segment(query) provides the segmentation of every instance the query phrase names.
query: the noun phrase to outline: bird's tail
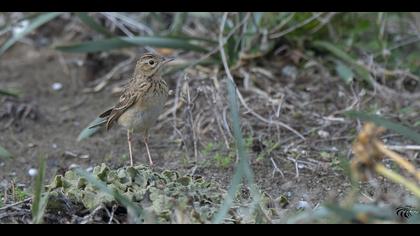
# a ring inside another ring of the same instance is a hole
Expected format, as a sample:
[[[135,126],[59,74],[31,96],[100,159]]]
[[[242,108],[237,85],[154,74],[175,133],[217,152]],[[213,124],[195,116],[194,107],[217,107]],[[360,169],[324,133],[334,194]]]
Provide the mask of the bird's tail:
[[[101,127],[106,125],[108,118],[111,112],[110,111],[106,111],[100,115],[91,122],[90,122],[88,126],[82,130],[77,139],[79,141],[80,141],[89,137],[96,133],[96,132],[100,130]]]
[[[106,125],[107,119],[100,118],[98,119],[102,119],[97,123],[91,124],[92,125],[88,126],[88,129],[92,129],[103,126],[105,123]]]
[[[95,127],[100,127],[106,124],[108,120],[108,118],[112,111],[112,109],[108,109],[108,110],[99,115],[88,127],[90,129],[97,128]]]

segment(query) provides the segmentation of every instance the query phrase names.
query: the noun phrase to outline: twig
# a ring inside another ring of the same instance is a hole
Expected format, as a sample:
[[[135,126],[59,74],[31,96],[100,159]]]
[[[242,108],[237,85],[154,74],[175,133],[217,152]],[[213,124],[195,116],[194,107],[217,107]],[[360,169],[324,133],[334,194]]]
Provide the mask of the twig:
[[[196,65],[200,63],[212,55],[220,51],[224,46],[230,37],[232,37],[235,32],[248,20],[251,14],[249,13],[248,13],[241,22],[232,29],[225,38],[225,39],[223,43],[218,45],[218,46],[202,57],[189,65],[186,69]],[[224,29],[224,26],[223,27]]]
[[[223,120],[223,124],[225,128],[228,132],[229,135],[232,139],[233,135],[230,130],[230,128],[227,121],[227,112],[228,106],[224,107],[226,108],[223,108],[222,116]]]
[[[375,170],[380,174],[390,179],[395,182],[400,184],[403,185],[415,195],[419,198],[420,198],[420,188],[413,183],[408,181],[402,176],[388,169],[384,166],[381,164],[377,163],[375,166]]]
[[[402,146],[394,145],[386,145],[387,148],[393,150],[420,150],[420,145],[406,145]]]
[[[185,74],[184,79],[186,83],[187,89],[186,87],[187,97],[187,107],[186,107],[188,114],[191,130],[193,138],[193,144],[195,161],[196,161],[197,163],[198,159],[197,138],[194,126],[194,120],[192,112],[191,103],[191,101],[189,83],[188,79],[189,79],[187,74]]]
[[[322,22],[319,25],[312,30],[311,29],[310,34],[313,34],[317,32],[318,31],[328,23],[329,23],[332,18],[337,14],[339,13],[335,12],[329,12],[325,17],[321,18],[320,16],[319,21],[320,22]]]
[[[299,178],[299,172],[298,163],[296,159],[289,157],[287,157],[287,159],[293,162],[294,162],[296,175],[295,174],[295,178]]]
[[[106,17],[116,26],[129,37],[131,38],[134,37],[134,34],[132,33],[127,29],[123,23],[120,23],[114,15],[104,13],[102,14]]]
[[[409,39],[403,42],[401,42],[397,44],[392,47],[391,47],[386,50],[391,51],[397,49],[401,47],[403,47],[411,44],[416,43],[419,41],[420,41],[420,37],[419,36],[415,36],[415,37]],[[382,54],[382,52],[380,52],[373,55],[374,58]]]
[[[295,30],[304,26],[317,18],[323,14],[322,12],[314,15],[313,16],[306,19],[300,23],[296,24],[296,25],[285,30],[277,33],[272,34],[269,38],[272,39],[278,38],[283,36]]]
[[[185,148],[185,152],[188,153],[189,153],[187,145],[185,145],[186,143],[186,139],[180,130],[176,128],[175,131],[180,137],[181,139],[181,143],[184,148]]]
[[[81,99],[74,104],[73,105],[61,107],[59,110],[60,112],[64,112],[78,107],[82,105],[87,99],[87,97],[85,96],[83,97],[81,98],[83,99]]]
[[[104,209],[108,215],[109,217],[108,225],[109,224],[111,224],[114,219],[115,210],[117,209],[117,205],[113,205],[112,207],[112,211],[110,213],[109,211],[106,206],[105,208],[104,206]],[[119,223],[118,221],[117,223]]]
[[[83,224],[89,223],[89,222],[94,216],[98,211],[104,208],[102,205],[99,205],[99,206],[95,208],[92,212],[84,217],[83,216],[83,221],[80,223]]]
[[[63,56],[61,52],[57,52],[57,57],[58,55],[59,62],[63,70],[63,71],[67,76],[70,75],[70,72],[66,62],[65,61]]]
[[[388,70],[384,68],[377,68],[377,72],[374,74],[379,74],[381,73],[386,76],[386,75],[391,76],[403,77],[407,77],[413,79],[417,81],[420,81],[420,77],[412,73],[408,70],[399,70],[401,69]]]
[[[14,180],[11,180],[11,189],[13,200],[14,201],[16,201],[15,184]]]
[[[216,120],[219,131],[222,135],[223,139],[224,139],[226,148],[229,150],[230,148],[229,142],[227,137],[222,126],[223,121],[226,131],[230,137],[233,137],[228,126],[226,126],[227,123],[225,119],[226,117],[226,113],[222,112],[221,116],[219,115],[216,116]],[[217,90],[219,90],[218,82],[216,77],[212,75],[212,80],[214,87],[215,88],[211,90],[213,99],[213,103],[217,105],[216,106],[212,106],[213,108],[214,114],[219,114],[218,110],[219,111],[224,109],[223,108],[218,101],[220,101]]]
[[[23,216],[27,215],[30,213],[25,211],[24,212],[18,211],[20,212],[9,212],[2,214],[0,214],[0,219],[2,219],[8,217]]]
[[[296,13],[294,12],[293,12],[288,15],[290,16],[287,16],[287,18],[281,21],[279,25],[275,26],[271,31],[270,33],[273,34],[277,31],[278,31],[292,19]]]
[[[30,201],[31,201],[32,197],[25,199],[21,201],[8,205],[0,208],[0,211],[7,210],[7,209],[21,204],[26,203]]]
[[[6,204],[8,200],[8,193],[7,195],[8,186],[5,186],[7,187],[4,188],[3,203]],[[6,185],[9,185],[7,183],[6,183]]]
[[[126,24],[138,29],[138,30],[146,32],[146,34],[151,35],[153,35],[154,34],[152,29],[144,24],[143,24],[132,19],[131,18],[119,13],[113,12],[102,12],[100,13],[106,16],[111,16],[125,22]]]
[[[281,168],[280,170],[277,165],[271,156],[270,159],[274,167],[272,174],[273,178],[275,177],[275,173],[278,172],[281,174],[282,178],[284,178],[284,175],[282,171],[281,172]]]
[[[257,113],[247,105],[242,95],[239,90],[236,86],[235,82],[231,73],[228,65],[226,55],[223,46],[224,46],[225,40],[223,37],[223,33],[228,13],[224,13],[220,29],[219,39],[219,43],[220,51],[224,68],[228,78],[229,79],[235,84],[235,89],[237,93],[239,100],[246,110],[260,120],[268,124],[275,124],[283,127],[294,133],[302,139],[305,140],[304,136],[302,135],[297,131],[286,124],[282,122],[278,121],[271,121],[263,117]]]
[[[419,182],[420,180],[420,172],[416,170],[415,166],[413,165],[409,162],[403,157],[396,153],[386,148],[382,142],[375,140],[374,139],[373,143],[378,150],[390,158],[400,166],[405,169],[416,177]]]
[[[130,54],[130,58],[120,63],[114,67],[106,74],[97,81],[101,81],[93,88],[85,89],[84,92],[97,92],[101,91],[108,83],[110,79],[111,80],[115,73],[122,68],[130,64],[135,59],[135,55],[134,54]]]
[[[179,97],[181,82],[181,77],[178,77],[177,81],[176,82],[175,96],[174,100],[173,111],[172,109],[173,122],[174,134],[175,134],[177,127],[177,112]]]
[[[341,140],[352,140],[356,137],[354,135],[350,135],[348,136],[332,137],[333,138],[324,139],[320,139],[314,140],[313,139],[312,144],[316,144],[324,142],[331,142]]]

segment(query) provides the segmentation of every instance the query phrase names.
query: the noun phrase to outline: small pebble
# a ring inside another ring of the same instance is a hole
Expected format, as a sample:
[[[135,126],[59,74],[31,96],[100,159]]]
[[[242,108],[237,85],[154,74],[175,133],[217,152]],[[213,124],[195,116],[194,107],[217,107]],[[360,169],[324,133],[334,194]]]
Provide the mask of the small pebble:
[[[84,155],[80,155],[79,158],[82,159],[88,159],[89,157],[89,155],[87,154],[82,154]]]
[[[1,180],[3,181],[0,181],[0,187],[5,188],[7,188],[9,184],[9,181],[5,180]]]
[[[80,67],[84,65],[84,61],[82,60],[77,60],[75,61],[76,65]]]
[[[52,144],[52,148],[57,149],[58,145],[57,147],[57,144]]]
[[[322,138],[326,138],[330,136],[329,132],[322,130],[320,130],[317,132],[320,137]]]
[[[63,87],[64,86],[60,83],[56,82],[57,83],[53,83],[52,86],[51,86],[54,91],[58,91],[62,89]]]
[[[30,170],[29,168],[28,174],[32,177],[36,176],[38,174],[38,170],[33,168],[31,168]]]
[[[79,167],[79,165],[73,163],[73,165],[72,163],[69,167],[69,169],[74,169]]]
[[[89,167],[85,170],[88,172],[89,172],[93,171],[93,167]]]
[[[37,145],[32,143],[28,143],[27,147],[28,146],[30,148],[36,147]]]
[[[24,20],[19,23],[12,29],[13,35],[17,35],[22,33],[25,29],[26,30],[29,25],[29,20]]]
[[[288,77],[294,79],[298,78],[297,77],[298,70],[297,69],[295,66],[291,66],[290,65],[283,67],[283,68],[281,72],[283,76]]]
[[[65,151],[64,154],[65,157],[76,158],[78,155],[70,151]]]
[[[306,209],[310,208],[310,204],[306,201],[299,201],[297,207],[298,210],[302,209]]]
[[[391,55],[391,51],[388,49],[383,49],[382,51],[382,55],[385,57],[390,56]]]

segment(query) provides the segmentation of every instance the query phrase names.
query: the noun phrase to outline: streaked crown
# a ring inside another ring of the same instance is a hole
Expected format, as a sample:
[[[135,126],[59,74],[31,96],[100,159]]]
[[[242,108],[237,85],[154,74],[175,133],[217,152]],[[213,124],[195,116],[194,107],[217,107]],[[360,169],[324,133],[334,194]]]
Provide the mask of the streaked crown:
[[[150,53],[144,53],[137,62],[134,74],[135,77],[138,78],[144,79],[152,77],[158,73],[162,66],[168,62],[174,60],[171,58],[166,58],[162,56],[156,54]]]

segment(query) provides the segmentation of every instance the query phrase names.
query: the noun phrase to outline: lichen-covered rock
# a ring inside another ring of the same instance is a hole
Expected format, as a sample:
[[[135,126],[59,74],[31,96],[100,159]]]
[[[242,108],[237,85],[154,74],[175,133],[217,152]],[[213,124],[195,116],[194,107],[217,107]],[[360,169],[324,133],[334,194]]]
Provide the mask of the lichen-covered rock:
[[[113,170],[103,164],[94,168],[92,175],[99,180],[106,184],[108,188],[113,190],[124,196],[141,208],[149,212],[157,223],[209,223],[213,216],[219,208],[223,200],[225,192],[217,183],[205,180],[201,177],[195,176],[181,176],[175,171],[166,170],[161,173],[154,172],[148,167],[141,165],[133,167],[127,167]],[[56,176],[50,186],[52,193],[57,192],[62,194],[75,204],[81,204],[86,208],[91,210],[101,205],[109,205],[118,203],[112,195],[103,192],[96,188],[74,171],[70,170],[63,176]],[[231,210],[229,213],[231,218],[230,222],[240,223],[242,217],[235,217],[235,211]],[[247,201],[250,199],[239,199],[242,201]]]

